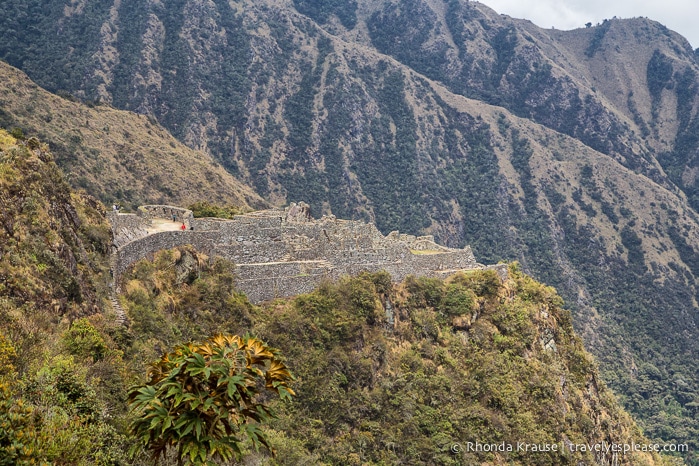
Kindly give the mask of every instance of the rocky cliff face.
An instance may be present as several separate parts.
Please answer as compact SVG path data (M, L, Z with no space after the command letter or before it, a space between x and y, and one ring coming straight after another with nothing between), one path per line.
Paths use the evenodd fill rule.
M431 234L450 247L470 244L481 263L515 258L539 278L558 287L576 311L576 320L591 350L602 359L605 376L654 436L699 439L693 408L699 396L696 380L697 324L696 279L699 274L699 218L697 214L697 60L685 39L646 19L610 20L594 27L565 32L541 29L528 22L501 16L481 4L456 0L357 2L181 0L165 3L153 0L76 2L44 9L39 1L5 2L0 19L0 56L46 87L153 116L189 147L204 149L273 204L302 200L310 203L316 215L331 211L340 217L372 220L383 233L396 229L415 234Z

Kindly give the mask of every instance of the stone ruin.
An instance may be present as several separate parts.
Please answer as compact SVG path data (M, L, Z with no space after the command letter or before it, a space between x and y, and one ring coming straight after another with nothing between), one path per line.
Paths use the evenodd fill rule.
M409 275L435 277L444 277L460 270L483 268L476 260L470 248L452 249L437 244L432 236L415 236L392 232L385 236L371 223L338 219L333 214L314 220L307 204L301 202L282 209L272 209L237 215L231 220L212 218L194 218L191 211L173 206L141 206L136 214L111 213L115 253L112 267L116 280L133 263L160 250L189 244L210 256L220 256L233 262L237 279L236 287L247 295L252 302L257 303L279 297L288 297L312 291L322 280L357 274L363 271L373 272L384 270L391 274L394 281L400 281ZM171 219L173 215L188 228L183 231L153 231L152 224L155 218Z

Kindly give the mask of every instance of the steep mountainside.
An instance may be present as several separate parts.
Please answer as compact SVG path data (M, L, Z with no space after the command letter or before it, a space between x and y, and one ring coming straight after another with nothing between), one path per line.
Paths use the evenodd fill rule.
M0 291L2 298L0 307L4 320L21 322L21 311L32 313L44 312L75 317L95 313L101 308L100 295L104 295L104 287L99 286L106 269L105 254L109 252L111 231L104 219L104 207L92 197L72 192L56 165L47 147L34 138L22 143L0 129L0 248Z
M698 89L696 56L684 39L648 19L610 20L591 28L565 32L541 29L528 22L501 16L479 3L454 0L351 1L173 0L73 1L66 5L30 1L4 1L0 18L0 56L47 88L150 115L192 148L204 149L273 204L302 200L311 203L315 215L331 210L340 217L370 219L385 233L395 229L410 233L430 233L449 246L471 245L479 261L518 259L526 270L559 289L575 311L575 320L591 350L601 358L603 375L654 438L695 441L699 438L698 334L699 219L697 215Z
M507 281L492 271L476 271L455 275L447 281L411 278L395 286L387 273L367 274L330 283L307 295L254 307L234 287L233 264L219 259L210 260L190 246L158 252L152 260L139 261L124 279L121 303L129 316L129 326L118 325L107 297L109 233L104 206L89 196L72 192L45 145L34 138L22 142L0 129L0 393L0 461L4 464L67 464L80 466L149 465L153 462L145 452L125 453L139 442L127 428L133 417L125 404L127 387L144 380L146 364L176 345L220 332L257 334L277 346L296 376L292 403L273 402L278 418L264 429L278 456L242 444L246 464L380 464L393 463L454 465L506 461L510 464L581 464L660 465L668 462L653 452L639 452L613 456L605 452L571 451L570 445L649 443L601 381L594 363L573 331L571 317L553 289L539 284L511 265ZM557 444L556 452L468 452L467 442ZM167 456L159 465L183 464Z
M184 205L203 200L240 206L241 208L260 207L266 204L255 192L232 176L208 154L190 149L174 138L153 119L103 106L86 105L48 93L29 80L26 75L0 61L0 127L19 128L25 137L34 136L48 143L58 163L68 174L68 179L73 186L83 188L107 204L115 202L131 207L152 203L168 203Z
M297 378L293 388L299 395L290 405L275 405L281 415L268 432L278 453L276 462L263 453L249 453L248 463L353 465L392 464L438 465L487 464L601 465L608 464L648 465L665 463L653 454L615 455L604 453L562 451L563 445L606 442L622 445L645 441L599 378L579 339L573 334L571 318L553 289L536 283L512 266L509 279L503 282L494 271L473 271L455 275L446 281L411 277L395 287L386 273L365 274L323 285L313 292L290 300L276 300L256 309L225 285L233 280L224 263L203 267L198 252L182 248L157 254L153 261L141 261L125 279L124 303L133 322L132 331L148 342L145 348L179 338L200 338L200 333L221 330L240 332L250 330L279 348ZM513 445L513 452L469 451L468 442ZM559 445L558 451L532 453L515 450L518 442Z
M106 220L104 206L92 197L72 191L56 164L46 145L33 138L21 142L0 129L0 363L0 461L4 464L20 465L39 464L118 464L123 458L123 437L116 428L123 413L122 391L126 387L124 364L119 353L107 345L108 336L97 333L93 325L98 322L104 327L114 327L115 320L106 301L109 272L108 255L111 243L111 230Z

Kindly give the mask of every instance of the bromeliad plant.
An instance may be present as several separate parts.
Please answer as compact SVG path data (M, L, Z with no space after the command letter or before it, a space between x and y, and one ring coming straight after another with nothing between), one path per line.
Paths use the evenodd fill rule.
M275 351L257 338L218 334L199 344L191 343L179 346L151 366L148 371L148 382L129 391L129 403L134 420L130 426L139 441L132 449L132 455L142 447L151 451L156 462L170 447L177 448L177 458L181 464L214 464L213 459L230 460L241 455L240 445L246 435L256 449L261 445L269 446L258 425L274 415L270 408L260 401L260 395L265 391L275 392L283 400L289 400L295 394L288 384L293 378L285 364L278 360Z

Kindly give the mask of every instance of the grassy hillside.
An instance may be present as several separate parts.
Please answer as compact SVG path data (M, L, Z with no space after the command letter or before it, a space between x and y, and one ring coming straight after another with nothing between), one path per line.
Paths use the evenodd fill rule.
M191 249L160 252L152 262L142 261L125 280L123 303L134 325L129 329L142 352L169 346L181 339L197 339L212 331L251 332L279 348L296 376L297 399L289 405L276 405L280 415L268 431L278 457L250 452L249 461L274 464L466 464L507 462L511 464L603 464L602 456L574 453L503 453L452 451L454 443L530 443L593 442L630 443L643 441L640 432L601 381L593 361L574 334L570 314L561 308L562 301L552 288L541 285L511 266L509 279L503 282L494 271L457 274L446 281L410 278L394 288L387 273L367 274L324 285L312 293L255 307L230 289L233 279L224 262L202 265L202 256ZM619 464L662 464L660 458L650 455L619 457Z
M25 137L35 136L48 144L58 164L66 174L67 180L73 187L82 188L108 205L115 202L131 207L152 203L185 205L204 200L246 208L265 205L264 201L248 187L234 178L206 154L192 150L175 139L153 119L104 106L85 105L68 98L61 98L42 89L32 82L20 71L0 62L0 126L8 130L19 128Z
M125 403L127 387L144 381L146 365L177 344L206 337L216 332L248 333L262 337L278 348L296 377L293 388L298 395L291 404L272 403L279 417L264 429L278 455L244 446L244 464L462 464L507 462L511 464L602 464L603 458L588 452L527 454L454 451L453 444L508 442L590 442L637 443L646 441L600 379L592 359L573 332L571 316L554 290L535 282L512 265L506 281L490 270L455 275L446 281L410 278L396 286L384 272L326 283L313 293L256 307L236 291L230 263L205 256L188 247L158 253L152 260L139 261L124 279L120 300L129 317L129 327L118 326L107 297L107 249L110 242L103 206L89 196L72 193L45 146L35 139L20 141L0 129L0 370L0 458L5 464L150 465L146 453L130 458L126 453L135 440L127 430L131 419ZM622 456L617 464L652 465L667 463L653 453ZM162 464L178 464L168 455Z
M115 325L106 300L109 271L107 257L111 241L111 230L106 222L103 205L91 197L73 192L56 166L46 146L33 139L19 141L0 129L0 291L0 460L4 464L43 464L40 459L55 464L117 464L124 459L123 450L125 439L120 422L124 412L122 396L128 377L121 355L106 332Z

